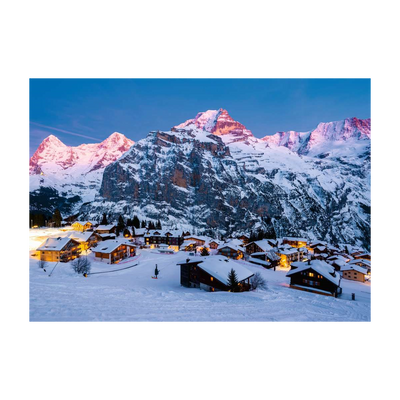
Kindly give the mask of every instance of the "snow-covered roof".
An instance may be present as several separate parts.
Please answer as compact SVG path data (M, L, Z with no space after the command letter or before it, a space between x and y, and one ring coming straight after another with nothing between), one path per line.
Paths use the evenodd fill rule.
M114 228L116 226L114 225L111 224L107 225L100 225L95 229L98 230L110 230Z
M289 271L285 276L290 276L299 272L311 269L317 273L321 275L339 287L340 279L340 274L336 273L334 267L330 265L324 261L320 260L312 260L309 265L308 262L294 262L290 264L296 268Z
M78 223L83 226L89 223L89 224L93 225L93 222L89 221L85 220L87 221L77 221L73 222L73 224Z
M347 262L347 258L344 257L344 256L337 254L339 255L335 255L328 258L328 260L334 261L336 260L340 260L342 262Z
M362 264L366 265L370 267L371 266L371 262L370 260L360 259L356 259L349 261L350 266L351 265L356 264Z
M121 245L127 245L132 247L136 247L134 244L125 240L105 240L107 241L103 241L96 247L95 252L104 253L111 253Z
M324 246L318 246L315 248L322 252L323 251L327 250L326 249L326 247Z
M148 228L135 228L135 235L144 235L146 233L147 229Z
M159 229L155 229L153 230L149 230L144 233L144 236L148 237L157 236L161 237L166 236L167 233L169 233L172 235L169 237L177 237L182 236L182 230L177 230Z
M228 286L228 276L232 268L236 272L237 278L239 282L248 278L254 275L251 271L241 265L237 262L231 260L226 257L222 256L198 256L194 257L188 257L189 262L199 262L198 268L199 267L217 279L224 284ZM187 263L187 260L184 261L176 264L178 265Z
M46 241L41 244L36 250L41 251L59 251L63 249L71 240L71 238L66 236L62 237L63 236L60 236L56 237L50 237L46 239Z
M71 238L79 242L86 242L94 233L95 232L87 231L82 232L76 231L69 231L55 236L67 237Z
M100 234L98 235L102 238L111 237L115 237L116 235L112 233L102 233L104 234Z
M352 270L356 271L365 275L367 274L367 269L364 268L355 264L350 265L348 264L345 265L341 267L341 271L345 271Z
M232 239L224 243L219 246L219 250L220 250L227 247L232 249L232 250L244 252L244 247L243 249L242 242L238 239Z
M307 239L306 238L296 237L285 237L284 240L289 241L303 242L307 242Z
M264 252L272 249L272 247L267 239L264 239L256 241L250 243L245 246L246 247L253 243L255 244L264 251Z

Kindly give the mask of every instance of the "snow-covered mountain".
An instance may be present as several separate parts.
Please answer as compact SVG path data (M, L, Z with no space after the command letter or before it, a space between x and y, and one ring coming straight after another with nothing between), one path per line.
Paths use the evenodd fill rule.
M243 125L231 118L226 110L220 109L198 113L196 117L174 127L169 131L151 131L145 139L137 142L120 158L106 167L99 193L93 202L82 207L82 215L88 218L95 218L99 213L107 212L116 216L121 213L127 216L137 214L179 226L183 224L195 226L200 229L219 230L223 233L260 227L273 231L280 236L287 235L306 236L334 242L346 242L369 247L370 235L370 120L348 119L341 121L320 124L311 132L285 132L258 139Z
M44 188L52 188L51 194L67 198L78 196L81 198L76 203L76 207L83 202L93 201L100 187L105 167L114 162L130 149L134 142L120 133L115 132L101 143L83 144L76 147L67 146L56 137L51 135L44 139L30 160L29 166L30 176L30 191L36 193L40 191Z

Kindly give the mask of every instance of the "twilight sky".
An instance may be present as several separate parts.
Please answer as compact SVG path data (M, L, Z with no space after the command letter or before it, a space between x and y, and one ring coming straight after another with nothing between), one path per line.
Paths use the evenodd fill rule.
M102 141L116 131L135 141L142 139L152 130L168 130L173 126L196 116L197 112L222 108L226 109L233 118L247 127L257 138L287 130L306 131L312 130L320 122L335 121L349 117L370 118L370 79L364 79L30 79L30 155L32 155L45 137L51 134L56 136L67 145L74 146L84 143L92 143Z

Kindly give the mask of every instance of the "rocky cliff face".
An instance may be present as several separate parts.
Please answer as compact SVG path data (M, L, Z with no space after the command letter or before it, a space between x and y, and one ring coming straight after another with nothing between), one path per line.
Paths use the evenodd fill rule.
M241 124L233 120L224 109L204 112L166 132L158 131L150 132L146 138L138 142L118 160L105 168L100 191L94 202L80 209L90 219L105 211L116 216L121 212L127 216L137 214L146 218L160 219L166 223L180 227L191 226L206 230L219 230L222 234L261 227L274 231L278 236L296 235L327 240L338 243L350 243L370 247L370 121L353 119L318 125L314 131L302 133L293 132L281 133L262 139L257 139Z

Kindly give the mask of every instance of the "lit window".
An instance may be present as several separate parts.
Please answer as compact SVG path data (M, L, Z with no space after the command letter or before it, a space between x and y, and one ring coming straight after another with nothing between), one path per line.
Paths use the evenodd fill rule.
M210 280L213 281L213 277L210 277Z
M310 277L314 277L314 273L311 272L307 275Z

